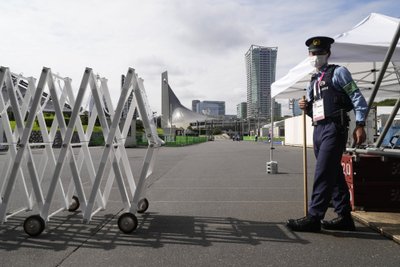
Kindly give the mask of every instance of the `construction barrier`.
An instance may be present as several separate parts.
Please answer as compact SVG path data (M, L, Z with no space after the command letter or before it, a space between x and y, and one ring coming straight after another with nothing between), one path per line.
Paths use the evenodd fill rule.
M135 230L138 224L135 214L147 210L149 204L145 196L147 185L147 178L151 175L155 157L155 151L164 143L158 137L151 110L148 103L143 82L131 67L127 72L116 108L113 107L106 79L96 76L89 67L85 71L79 89L75 98L70 79L53 74L49 68L43 68L37 84L35 78L26 78L12 74L8 68L0 67L0 74L0 101L1 121L7 142L0 144L8 147L8 160L4 164L1 177L0 222L4 223L9 218L23 211L37 211L37 214L28 217L24 223L24 231L31 236L36 236L41 234L50 218L61 211L74 211L81 207L83 222L89 222L96 213L106 209L112 186L116 180L125 212L118 219L118 225L121 231L129 233ZM149 145L140 172L139 180L134 179L124 144L135 109L136 107L142 120ZM100 121L105 144L102 150L100 163L96 166L89 149L89 143L96 120ZM33 126L37 121L43 138L43 143L37 144L29 141ZM50 108L56 115L49 130L44 117L44 111ZM52 145L58 129L62 137L62 148L56 151ZM88 126L84 129L80 117L84 111L89 113ZM90 185L84 188L82 183L84 174L89 177ZM74 130L78 133L79 143L71 143ZM13 116L16 122L16 128L11 128L9 113ZM43 150L32 152L32 147L39 145L44 146ZM88 110L83 109L85 99L90 99ZM71 113L67 124L64 116L66 112ZM128 97L133 94L133 101L128 104ZM21 92L21 82L25 85L25 92ZM126 112L125 119L121 120L122 111ZM62 173L70 173L70 177L63 175Z

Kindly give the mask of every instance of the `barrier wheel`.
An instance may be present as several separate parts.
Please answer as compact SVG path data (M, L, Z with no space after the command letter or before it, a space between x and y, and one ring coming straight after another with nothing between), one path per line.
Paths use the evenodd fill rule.
M135 215L134 214L127 212L129 213L124 213L119 217L118 222L118 226L120 230L124 233L128 234L132 232L136 229L138 225L138 221Z
M37 236L41 234L45 228L45 222L43 218L39 215L32 215L25 220L23 226L24 230L28 235L33 237Z
M73 212L77 210L80 206L80 204L79 200L77 196L73 196L72 199L72 201L68 209L69 212Z
M148 209L149 205L148 199L144 198L142 199L138 202L137 212L139 213L143 213Z

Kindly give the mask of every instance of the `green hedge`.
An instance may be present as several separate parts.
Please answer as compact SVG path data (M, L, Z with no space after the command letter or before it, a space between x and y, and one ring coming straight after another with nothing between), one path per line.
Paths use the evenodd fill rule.
M243 136L243 140L246 141L255 141L255 136ZM283 137L274 137L274 142L279 141L283 141L286 139ZM266 137L260 137L259 136L258 141L268 141L268 138Z
M176 136L175 139L175 141L172 141L166 142L166 146L183 146L196 144L204 142L207 142L207 137L205 136L199 136L201 137L195 136Z
M167 141L165 145L173 147L174 146L183 146L196 144L208 141L206 136L176 136L174 141ZM142 133L138 132L137 139L137 146L147 146L148 144L147 140ZM101 146L105 144L104 138L102 137L96 137L91 139L90 144L92 146ZM55 117L50 115L46 115L45 118L46 125L49 131ZM93 131L94 133L98 132L102 132L102 127L99 125L95 125ZM41 131L37 121L36 119L32 131ZM161 129L157 129L158 135L159 133L160 138L164 139L163 132ZM16 123L15 121L10 121L11 128L15 130ZM70 118L65 118L67 126ZM87 129L88 125L83 125L84 131ZM76 132L76 127L75 130Z

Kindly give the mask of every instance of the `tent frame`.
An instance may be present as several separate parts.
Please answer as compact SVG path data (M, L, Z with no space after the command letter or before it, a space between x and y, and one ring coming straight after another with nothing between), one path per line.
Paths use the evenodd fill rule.
M383 141L387 133L393 122L395 117L399 110L400 106L400 97L399 97L382 131L377 140L372 147L366 149L352 148L345 149L349 152L365 154L372 154L385 156L385 155L397 157L400 157L400 152L393 149L388 150L381 147ZM367 116L372 106L381 84L383 80L389 64L397 45L400 37L400 23L399 23L388 50L384 60L381 68L372 93L368 103L368 107ZM400 86L400 69L393 63L395 72Z

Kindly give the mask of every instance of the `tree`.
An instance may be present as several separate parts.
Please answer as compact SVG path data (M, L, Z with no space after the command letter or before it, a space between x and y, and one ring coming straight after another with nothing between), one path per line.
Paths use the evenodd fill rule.
M222 134L222 132L221 128L217 127L216 126L213 130L213 135L217 135Z
M395 106L395 105L397 101L397 99L386 99L384 100L383 100L379 102L374 102L373 106Z
M144 126L142 121L140 120L136 120L136 127L137 131L142 132L140 131L144 131Z

